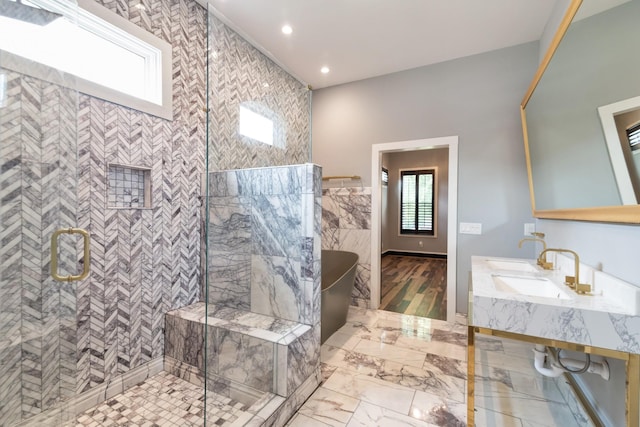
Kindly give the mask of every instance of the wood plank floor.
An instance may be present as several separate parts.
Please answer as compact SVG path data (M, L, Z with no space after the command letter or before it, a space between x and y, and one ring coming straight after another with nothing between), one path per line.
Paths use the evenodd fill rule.
M391 255L382 256L381 269L381 300L380 309L400 313L442 320L446 320L446 271L447 263L446 259Z

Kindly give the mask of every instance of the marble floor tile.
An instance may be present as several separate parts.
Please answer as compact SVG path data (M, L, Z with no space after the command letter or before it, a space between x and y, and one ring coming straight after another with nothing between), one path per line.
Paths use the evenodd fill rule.
M394 362L386 361L376 376L378 378L388 382L401 385L414 390L432 392L451 400L461 402L465 402L465 392L466 380L442 374L408 365L404 365Z
M347 322L353 323L358 322L363 324L372 326L375 325L378 320L384 316L383 312L376 310L372 310L360 307L350 306L348 310L347 317Z
M409 417L433 426L463 426L466 420L466 361L467 355L465 319L453 324L394 313L353 308L348 323L331 342L323 346L323 368L327 381L322 385L332 393L341 393L362 401L347 425L378 425L376 420L383 420L384 425L414 425L402 417ZM530 344L486 336L478 336L476 358L476 425L490 427L582 426L570 410L554 379L543 377L534 370ZM409 408L394 401L399 396L384 386L400 386L405 391L415 391L414 398ZM378 338L382 331L388 333L387 343ZM425 357L422 365L410 364Z
M363 374L358 374L339 368L323 385L323 387L336 392L342 393L351 397L402 413L408 413L415 391L412 389Z
M499 352L495 352L482 350L480 351L476 350L475 359L477 365L497 366L510 371L515 371L530 375L536 375L538 371L535 371L533 360L533 356L527 359L525 358Z
M302 414L298 413L286 424L286 427L329 427L329 425Z
M340 348L347 350L352 350L359 342L361 338L354 334L347 332L343 332L340 330L338 330L325 341L324 345Z
M524 427L526 426L520 418L515 417L498 412L486 409L481 407L477 407L475 413L475 423L476 427Z
M298 413L331 426L337 427L344 426L350 420L360 401L355 398L323 388L319 388L305 403L300 409Z
M421 420L375 405L365 402L361 402L346 427L369 427L374 426L397 427L433 427L433 425Z
M448 400L437 394L417 391L409 413L411 417L422 420L430 424L443 427L466 427L466 412L467 410L466 403Z
M551 425L564 426L571 426L576 425L575 418L564 402L560 402L550 401L544 398L536 397L530 394L507 390L501 387L495 388L484 388L480 387L476 389L476 407L478 407L534 422L540 422L540 420L547 420L552 421Z
M379 372L384 362L382 359L356 352L334 347L323 345L321 348L321 362L333 366L367 375L374 376Z
M336 366L329 365L325 363L321 362L320 364L321 370L321 382L323 383L334 373L337 368Z
M375 342L366 340L362 340L355 346L354 351L367 355L377 357L383 359L421 368L425 361L425 354L422 352L409 349L405 349L402 351L398 351L397 347L379 342Z
M502 341L498 339L476 335L475 338L475 344L477 349L479 350L504 352L504 347Z
M455 359L462 361L466 361L467 357L467 347L440 341L434 341L402 336L398 338L395 345L404 349L408 349L430 354L442 356Z
M437 320L417 317L415 316L396 314L396 317L386 316L379 319L376 324L378 328L397 331L399 336L425 339L430 337L434 330L440 327L446 327L446 323Z
M389 344L394 344L401 334L400 330L388 327L379 327L361 322L348 322L333 335L351 336L355 339L362 339Z
M431 354L426 354L425 362L422 369L459 378L466 381L467 373L467 366L466 362L452 358Z

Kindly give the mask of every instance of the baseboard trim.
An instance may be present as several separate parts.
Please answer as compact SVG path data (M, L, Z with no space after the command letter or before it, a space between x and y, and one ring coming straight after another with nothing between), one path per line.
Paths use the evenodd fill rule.
M439 253L418 252L408 251L388 250L384 252L383 251L382 256L392 255L401 256L409 256L429 258L442 259L447 259L447 254Z

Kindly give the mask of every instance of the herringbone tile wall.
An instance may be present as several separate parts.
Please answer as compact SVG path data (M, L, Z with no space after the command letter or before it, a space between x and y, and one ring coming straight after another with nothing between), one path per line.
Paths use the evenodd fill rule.
M210 13L209 18L209 106L210 110L209 143L209 171L301 164L310 161L310 102L311 92L303 85ZM272 146L238 135L240 103L250 103L254 109L270 112L271 116L276 119L276 135L282 137L282 141Z
M76 175L76 135L75 116L77 96L74 91L6 69L0 69L6 83L6 96L0 110L0 364L0 425L12 425L75 393L73 374L75 370L75 289L68 283L55 282L49 274L51 257L49 238L55 229L76 223L75 188L72 183ZM75 248L70 239L60 239L60 271L75 271Z
M140 0L102 2L105 6L173 45L173 118L172 122L95 98L16 72L0 69L7 82L7 95L0 117L0 283L0 424L11 425L50 408L58 400L86 391L163 354L164 313L200 300L200 289L201 177L205 170L205 75L207 11L192 0L142 0L145 10L134 7ZM49 277L50 252L48 238L57 227L76 225L91 232L91 274L87 279L71 284L54 282ZM151 168L152 204L151 209L108 209L107 171L109 162ZM83 262L81 248L62 238L60 254L72 254L73 259L62 259L62 267L74 272L77 262Z
M77 392L83 392L163 354L163 337L164 315L167 311L197 302L200 298L200 273L199 269L201 220L200 184L205 168L205 81L206 11L193 0L106 0L99 3L171 44L173 48L173 122L81 94L78 111L79 191L80 219L92 234L92 274L78 285L78 331ZM109 162L151 168L152 199L150 209L108 209L106 172ZM141 3L145 8L133 7Z

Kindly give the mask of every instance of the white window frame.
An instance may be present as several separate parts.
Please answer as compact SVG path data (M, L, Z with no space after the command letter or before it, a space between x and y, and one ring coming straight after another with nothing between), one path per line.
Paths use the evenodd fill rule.
M438 174L438 166L421 166L423 167L402 168L398 169L398 220L397 228L396 232L398 237L409 238L417 238L438 239L438 187L439 183ZM402 233L402 201L401 197L402 181L402 172L424 171L423 170L433 170L433 192L432 223L432 233Z
M0 66L41 79L75 89L83 93L140 111L170 120L173 118L172 107L172 49L170 44L157 37L91 0L77 0L77 6L72 2L60 2L53 0L30 0L31 3L48 10L70 16L78 16L78 26L88 30L102 38L144 57L145 67L145 81L149 86L145 88L145 93L156 94L152 102L76 76L62 76L58 73L49 73L50 68L45 65L34 67L32 61L6 52L0 54ZM104 24L105 22L117 28Z

